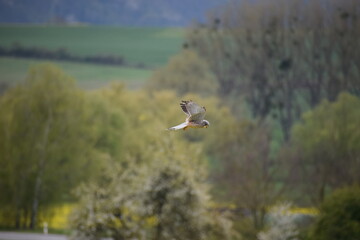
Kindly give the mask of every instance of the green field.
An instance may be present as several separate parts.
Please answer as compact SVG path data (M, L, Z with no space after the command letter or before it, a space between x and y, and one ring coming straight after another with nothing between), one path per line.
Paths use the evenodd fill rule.
M58 26L36 25L4 25L0 27L0 46L11 47L15 42L27 47L37 46L54 50L60 48L66 48L70 53L81 56L85 56L101 54L109 54L122 56L130 63L135 64L142 63L150 67L155 67L166 64L169 58L178 52L182 46L184 30L180 28L140 28L120 27L98 26Z
M96 26L67 26L17 25L2 25L0 28L0 46L6 47L10 47L15 43L28 47L40 47L54 50L60 48L66 48L69 53L81 56L87 56L101 54L105 54L118 55L124 57L126 61L132 65L141 63L145 65L146 69L126 67L120 67L79 63L69 62L55 61L66 73L76 78L79 85L84 88L95 88L103 86L112 81L124 81L129 88L136 88L142 85L147 78L151 75L153 69L165 65L172 56L178 53L182 44L184 30L179 28L140 28ZM29 67L34 64L43 62L47 60L26 59L6 57L0 57L0 82L4 82L10 85L13 85L24 80Z
M61 67L66 74L70 75L76 79L79 86L86 89L92 89L100 87L114 81L120 81L125 83L130 88L139 88L151 74L152 70L141 69L109 66L88 64L55 61L54 63ZM32 65L45 62L38 60L20 59L16 58L0 57L0 82L4 82L9 85L13 85L22 81L25 79L27 71Z

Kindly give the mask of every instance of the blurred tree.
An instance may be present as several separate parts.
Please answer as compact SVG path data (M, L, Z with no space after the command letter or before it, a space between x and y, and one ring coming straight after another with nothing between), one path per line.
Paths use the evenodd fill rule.
M269 227L267 230L263 231L258 234L258 239L261 240L297 240L298 231L295 223L296 219L296 215L290 212L291 208L291 204L287 203L282 203L282 204L272 207L269 212L268 217Z
M123 169L117 162L105 171L104 178L96 183L84 185L79 189L77 194L80 199L79 207L73 213L71 219L71 225L74 231L72 237L76 239L97 239L105 234L115 239L127 239L131 238L142 239L167 239L171 237L175 239L217 239L229 239L233 234L230 221L221 213L215 212L209 209L210 205L209 197L207 193L207 187L199 186L205 184L199 182L189 175L187 170L169 162L163 167L153 166L149 169L142 168L141 172L131 168Z
M139 175L132 169L126 170L118 163L109 160L110 164L106 167L101 178L97 179L95 183L87 183L76 190L76 195L80 201L77 208L73 212L70 217L70 225L73 230L71 238L76 239L98 239L105 234L109 235L114 239L129 239L133 238L142 239L145 229L145 219L140 218L137 207L139 202L139 197L137 191L138 187L138 183L142 182ZM138 176L139 181L132 181Z
M303 115L303 122L294 126L291 142L293 146L294 172L293 176L295 184L299 184L300 186L310 198L313 204L318 204L322 202L326 194L333 189L350 185L360 183L360 131L359 127L360 111L360 99L347 93L341 93L336 102L331 103L325 101L313 110L308 112Z
M208 187L199 185L200 182L194 181L185 174L183 170L175 166L168 166L160 170L150 181L145 191L144 203L148 216L156 218L156 222L154 227L150 234L150 239L211 239L216 236L217 238L228 239L226 228L219 231L221 227L216 222L220 216L216 213L210 213L208 199L209 197L206 191Z
M73 185L95 174L99 165L93 158L97 155L93 148L96 136L88 121L87 103L82 92L76 88L73 79L65 75L61 70L50 64L43 64L31 68L25 83L17 86L5 93L0 100L0 128L0 138L2 143L0 147L0 162L2 166L1 190L8 194L2 194L3 206L8 206L15 214L15 224L16 228L29 226L33 229L37 224L37 217L40 205L69 199L69 192Z
M101 92L94 91L86 94L86 102L87 106L84 110L86 113L87 126L90 128L88 134L90 143L93 144L95 151L107 157L108 158L120 162L122 161L123 151L123 146L124 144L122 135L124 134L124 130L127 124L125 115L119 107L115 107L107 98L103 96Z
M284 186L283 182L279 181L279 178L283 173L277 158L271 156L270 141L270 134L269 130L266 126L247 121L239 121L234 119L233 121L229 121L216 136L212 141L214 141L210 151L215 157L221 159L222 165L222 172L216 178L217 181L225 191L225 197L227 201L236 205L237 209L237 220L242 223L239 229L243 237L250 239L256 239L256 234L264 227L265 219L266 209L277 201L283 192ZM248 226L244 227L249 220Z
M345 240L360 239L360 190L359 186L353 186L342 189L336 191L327 198L326 198L320 208L320 214L310 234L310 239L323 240L336 240L340 239Z
M206 62L198 56L196 52L185 49L179 54L172 58L166 66L158 70L153 74L148 83L147 88L151 90L157 90L170 89L176 91L180 96L190 92L199 94L204 96L209 95L216 94L218 85Z
M9 87L7 83L5 82L0 82L0 96L3 95L3 94Z
M278 0L276 1L232 1L224 8L220 8L213 12L206 24L198 24L188 30L186 45L188 49L196 51L209 65L219 84L220 96L225 99L242 97L246 99L254 117L262 119L269 117L276 118L280 122L285 140L289 139L291 126L300 116L303 110L316 106L324 97L333 102L341 91L360 92L359 76L360 72L360 48L357 47L360 34L358 2L353 0L335 1L290 1ZM238 107L235 100L233 108Z

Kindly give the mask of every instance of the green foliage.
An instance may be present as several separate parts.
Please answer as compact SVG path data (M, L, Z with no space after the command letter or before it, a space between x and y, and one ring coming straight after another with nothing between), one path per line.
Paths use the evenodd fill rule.
M293 130L294 140L295 143L301 145L303 152L306 157L310 157L309 155L317 149L328 146L331 144L339 144L327 149L327 150L342 153L349 151L354 153L359 147L360 134L357 122L360 117L360 99L348 93L341 93L336 102L330 103L326 101L311 111L308 112L303 115L303 122L296 125ZM329 155L334 155L335 153L330 152Z
M61 120L64 125L64 137L68 134L73 137L72 129L67 133L68 128L72 127L77 118L73 118L74 111L77 111L82 98L75 89L71 79L62 74L58 69L50 66L45 66L32 69L25 84L12 89L3 96L1 103L1 142L3 143L1 147L1 160L3 167L4 173L9 175L4 180L3 187L8 188L6 192L8 197L6 204L11 204L15 213L22 208L29 207L30 203L34 197L34 192L35 180L39 175L43 175L42 170L45 166L44 155L53 155L54 160L58 165L62 157L66 162L68 157L65 152L62 156L55 156L56 148L62 144L49 145L50 139L55 139L62 127L59 124ZM74 108L68 108L70 103L69 98L75 98ZM57 140L62 141L65 139L61 137Z
M217 83L208 66L206 62L199 57L194 51L188 50L183 50L180 54L173 57L165 67L156 71L150 79L147 87L153 91L155 90L168 89L175 90L179 95L183 95L187 93L197 93L201 95L212 95L216 93L217 89Z
M147 166L151 169L144 168L140 170L133 168L122 169L118 164L111 165L112 169L107 169L103 178L95 184L89 184L77 190L81 203L71 217L71 223L74 239L96 239L101 236L108 235L115 239L126 239L130 238L145 239L168 239L172 237L183 239L227 239L232 236L231 223L221 214L211 211L209 197L206 192L207 187L193 176L189 175L189 171L175 164L168 163L164 166L160 166L158 160L154 166Z
M359 186L354 186L335 191L335 192L326 199L320 208L320 215L316 222L312 232L311 231L310 239L323 240L345 240L360 239L360 190Z
M138 238L142 236L145 222L136 214L138 199L136 192L134 182L129 188L129 180L135 177L130 170L119 174L121 170L119 164L111 164L105 169L103 177L95 183L84 185L77 189L76 193L80 201L78 206L71 216L70 223L73 230L72 237L75 239L97 239L105 234L109 235L116 239Z
M341 93L336 102L330 103L325 101L313 110L308 112L303 115L303 122L294 126L292 140L296 152L302 154L297 154L296 158L299 166L298 170L301 174L301 178L312 182L312 184L304 183L303 187L315 203L321 202L328 191L335 188L353 184L360 182L360 167L359 163L360 149L360 130L358 125L360 117L360 99L347 93Z
M188 239L209 239L215 236L223 239L229 237L226 229L221 229L222 226L217 222L221 216L216 213L211 213L208 208L209 206L206 186L202 186L195 180L190 178L179 168L175 166L170 166L162 169L150 180L148 186L145 187L145 192L144 203L147 215L156 219L155 225L151 232L151 239L167 239L171 238Z
M102 151L104 143L109 146L106 150L107 154L116 156L117 154L112 146L114 140L112 136L113 132L108 130L111 126L121 131L121 115L114 113L106 113L100 108L90 108L94 101L90 102L80 90L76 88L74 80L66 75L58 68L50 64L44 64L33 67L30 71L25 83L12 88L3 95L0 100L0 138L2 143L0 147L1 179L2 205L10 209L12 214L5 220L4 225L22 226L27 227L31 215L30 225L35 228L38 210L44 205L73 199L69 193L74 186L80 182L96 176L101 168ZM99 119L98 115L104 118L110 119Z
M243 224L238 229L244 237L248 236L249 239L255 239L256 233L264 227L267 206L274 204L279 198L283 189L283 184L278 184L276 180L280 177L281 165L280 159L270 156L270 133L267 126L254 122L244 120L240 121L232 120L217 133L216 138L212 139L211 152L214 156L221 160L222 171L217 172L218 185L224 193L223 198L235 204L242 211L248 212L248 217L244 217L240 211L236 218Z

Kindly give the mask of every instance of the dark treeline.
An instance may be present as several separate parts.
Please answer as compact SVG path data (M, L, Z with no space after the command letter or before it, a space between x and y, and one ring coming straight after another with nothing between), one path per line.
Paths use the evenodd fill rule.
M341 91L348 91L356 94L360 94L360 49L359 45L360 31L360 18L359 2L354 0L336 1L305 1L301 0L293 1L276 0L278 1L234 1L225 7L212 12L209 16L209 20L204 24L198 24L188 30L187 41L183 47L196 51L209 65L219 84L219 94L222 98L235 97L235 109L238 105L236 99L245 98L253 117L264 120L270 117L280 123L285 140L289 140L291 127L300 117L303 112L314 107L324 99L334 101Z
M75 55L71 53L65 48L59 48L55 50L52 50L40 47L25 47L18 43L14 43L11 47L8 48L0 46L0 56L6 56L28 58L40 59L51 60L58 60L87 63L108 65L123 66L129 65L122 56L108 55L83 56ZM143 64L139 64L136 66L140 66Z

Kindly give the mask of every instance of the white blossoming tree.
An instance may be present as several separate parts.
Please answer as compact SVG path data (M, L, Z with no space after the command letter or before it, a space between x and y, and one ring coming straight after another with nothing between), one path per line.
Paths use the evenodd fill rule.
M269 221L269 226L267 230L261 231L258 235L258 240L297 240L298 231L295 222L296 215L295 215L290 212L291 204L289 203L283 203L276 206L271 209L268 215Z

